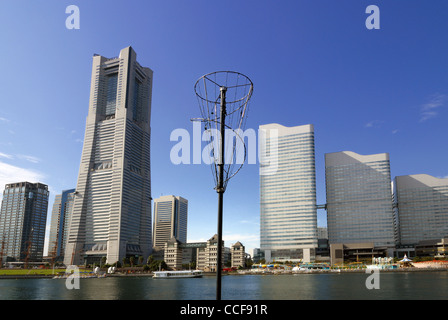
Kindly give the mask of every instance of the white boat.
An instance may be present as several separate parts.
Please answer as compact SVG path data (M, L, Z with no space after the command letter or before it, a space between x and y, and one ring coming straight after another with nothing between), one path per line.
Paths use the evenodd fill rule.
M201 270L183 270L181 271L158 271L154 272L153 278L158 279L183 278L195 278L202 277L203 275L203 271Z

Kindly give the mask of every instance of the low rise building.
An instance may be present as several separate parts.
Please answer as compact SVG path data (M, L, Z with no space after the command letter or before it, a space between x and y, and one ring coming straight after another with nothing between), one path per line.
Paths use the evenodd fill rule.
M180 240L179 242L175 237L172 237L169 241L165 243L164 248L164 260L167 265L170 269L177 270L182 270L182 248L180 248L181 244Z
M416 256L425 257L429 256L434 257L445 258L448 254L448 237L430 240L422 240L415 246L415 250Z
M197 254L197 261L196 265L197 269L203 270L205 271L216 272L217 268L217 261L218 241L218 237L216 233L213 237L208 240L206 246L198 249ZM223 249L222 251L223 255L221 260L224 264L224 240L221 245Z
M370 263L374 257L388 257L388 247L376 247L373 242L367 242L365 243L358 243L330 244L330 249L331 265L341 265L345 263L358 262L366 262Z
M230 250L231 252L231 267L241 268L245 268L246 264L245 259L246 261L245 247L238 241L232 246Z

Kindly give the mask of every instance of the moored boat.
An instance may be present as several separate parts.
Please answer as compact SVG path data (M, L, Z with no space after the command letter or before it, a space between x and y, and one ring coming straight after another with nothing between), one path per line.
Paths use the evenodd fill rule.
M158 279L183 278L195 278L202 277L203 275L203 271L201 270L183 270L181 271L158 271L154 272L153 278Z

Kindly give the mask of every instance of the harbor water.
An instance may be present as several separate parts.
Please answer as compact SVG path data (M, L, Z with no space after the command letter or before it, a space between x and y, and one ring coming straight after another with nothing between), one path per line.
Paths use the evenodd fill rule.
M448 271L435 271L433 272L384 272L378 274L377 288L367 288L370 274L362 273L323 273L276 275L227 275L222 277L222 300L229 300L381 300L397 299L402 300L448 300ZM0 279L0 300L85 300L89 299L102 300L215 300L216 279L213 275L200 278L172 279L154 279L150 277L126 277L115 277L84 279L79 279L79 289L66 289L66 279Z

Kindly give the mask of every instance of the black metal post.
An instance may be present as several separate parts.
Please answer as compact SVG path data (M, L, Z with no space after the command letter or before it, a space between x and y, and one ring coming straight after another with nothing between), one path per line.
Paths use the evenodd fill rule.
M217 273L216 294L216 300L221 300L221 285L222 263L222 231L223 209L224 180L225 144L225 128L226 106L226 92L227 88L222 87L220 88L221 100L220 130L221 139L221 143L220 143L218 163L219 176L217 188L216 190L218 194L218 233L217 256L217 264L216 268Z

